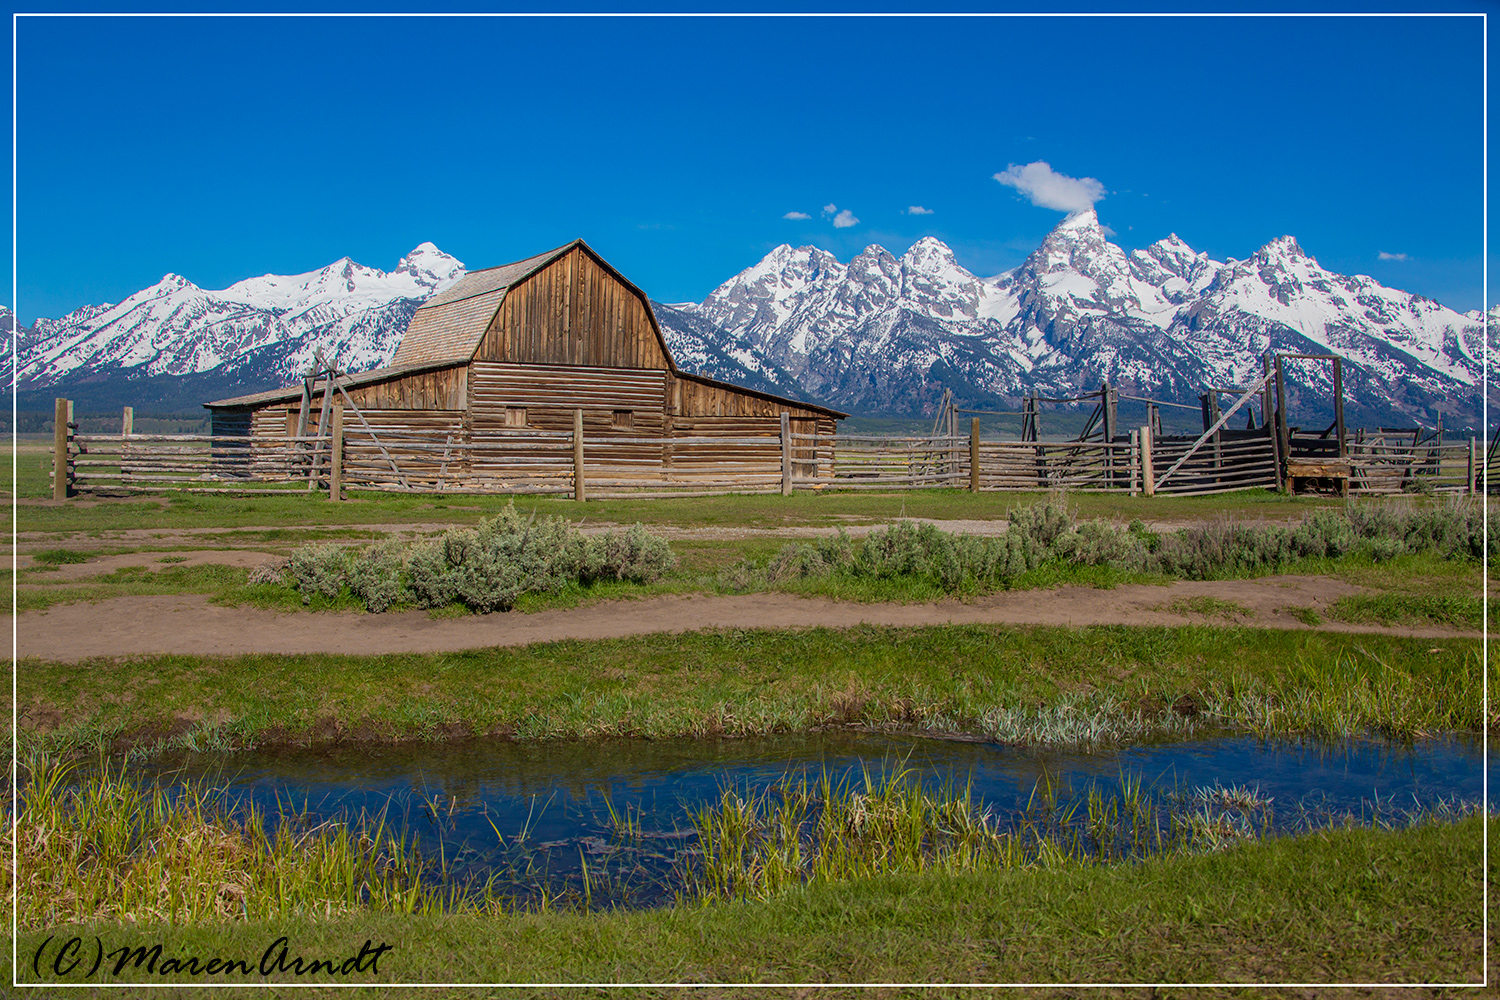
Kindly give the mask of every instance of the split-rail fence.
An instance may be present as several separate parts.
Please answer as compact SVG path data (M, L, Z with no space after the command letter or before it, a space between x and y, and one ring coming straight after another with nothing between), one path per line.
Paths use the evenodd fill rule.
M1018 441L983 439L977 419L968 434L940 433L923 436L796 434L783 418L779 435L677 437L585 436L580 418L571 432L513 429L464 433L459 429L423 431L347 423L336 406L329 433L320 436L133 434L128 411L120 434L79 433L69 401L59 399L54 444L54 496L169 490L254 494L326 492L336 498L349 488L400 492L658 496L838 489L964 488L972 491L1057 489L1145 494L1197 495L1286 486L1289 473L1316 478L1323 437L1218 429L1196 437L1162 437L1147 425L1111 441ZM1484 486L1484 456L1473 440L1458 444L1376 432L1347 442L1347 455L1328 457L1341 468L1337 478L1355 492L1473 491Z

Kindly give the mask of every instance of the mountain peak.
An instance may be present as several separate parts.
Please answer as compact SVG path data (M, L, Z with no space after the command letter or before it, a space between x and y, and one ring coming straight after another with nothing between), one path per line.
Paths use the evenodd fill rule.
M411 275L419 285L433 288L456 281L463 274L465 267L463 263L440 249L430 241L424 241L405 255L391 274Z
M1265 245L1262 249L1262 253L1269 256L1274 255L1296 257L1307 257L1306 253L1300 246L1295 237L1291 235L1283 235Z
M143 291L153 294L166 294L183 289L196 287L191 281L175 273L168 272L154 285Z
M914 243L901 258L904 265L915 269L930 270L956 265L956 260L950 247L935 237L927 236Z
M1054 231L1072 230L1102 229L1095 208L1090 208L1085 210L1071 213L1056 227Z

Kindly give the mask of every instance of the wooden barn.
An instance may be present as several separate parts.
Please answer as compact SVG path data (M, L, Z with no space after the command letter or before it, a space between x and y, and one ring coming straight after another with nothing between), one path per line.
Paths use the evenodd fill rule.
M590 482L603 486L689 485L730 480L765 485L782 473L783 414L792 435L833 435L843 413L681 371L674 362L646 296L578 239L564 246L514 263L471 272L419 308L388 367L338 377L333 402L345 404L346 482L357 483L364 468L374 482L416 488L509 488L572 476L569 454L578 410ZM213 435L247 435L256 446L270 439L318 436L329 381L326 377L283 389L210 402ZM792 448L797 479L832 478L831 446L802 442Z

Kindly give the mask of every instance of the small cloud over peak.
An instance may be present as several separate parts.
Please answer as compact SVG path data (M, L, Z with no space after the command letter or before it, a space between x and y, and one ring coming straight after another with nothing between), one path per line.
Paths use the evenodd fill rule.
M1378 255L1378 259L1382 261L1399 261L1403 262L1409 260L1409 255L1405 253L1393 253L1382 251Z
M833 216L837 211L837 207L834 203L830 203L822 207L822 213L826 216Z
M781 218L788 220L807 220L812 217L806 213L795 211L791 211L784 214Z
M993 175L995 180L1027 196L1033 205L1073 214L1091 209L1096 202L1103 199L1106 189L1099 180L1089 177L1077 178L1055 171L1044 161L1036 161L1025 165L1009 164L1006 170Z
M934 211L919 205L912 205L905 209L903 214L914 215L929 215L934 214Z
M833 220L833 224L835 228L848 228L858 224L860 220L847 208L837 213Z

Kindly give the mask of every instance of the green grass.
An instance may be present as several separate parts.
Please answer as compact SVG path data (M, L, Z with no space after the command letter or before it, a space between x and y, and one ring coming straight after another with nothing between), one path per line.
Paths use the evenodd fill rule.
M1481 597L1453 594L1386 592L1386 593L1349 595L1338 600L1328 611L1328 616L1335 620L1353 623L1372 623L1388 626L1437 626L1480 630L1483 620L1483 603ZM1491 626L1500 625L1500 606L1491 610Z
M254 965L270 943L285 935L295 956L344 959L368 940L392 946L373 975L315 976L310 982L479 983L740 983L1479 982L1483 941L1481 820L1477 817L1398 830L1341 829L1247 844L1209 855L1165 857L1124 865L891 875L800 888L768 901L602 914L547 913L513 917L353 915L191 925L94 923L21 932L17 952L31 957L49 934L99 935L107 950L162 944L164 957L242 957ZM131 966L116 980L110 963L90 980L98 985L151 978ZM765 990L720 987L708 996L762 997ZM224 997L241 991L198 987L171 995ZM468 989L431 989L423 997L470 996ZM817 995L858 997L883 994L832 988ZM204 982L169 972L161 982ZM397 990L369 990L371 996L408 995ZM531 989L521 995L556 995L552 989ZM35 975L23 960L22 982ZM664 988L643 995L677 996ZM1228 995L1266 995L1249 989ZM297 995L324 995L314 987Z
M1132 739L1181 727L1170 707L1187 701L1207 719L1277 732L1385 732L1397 735L1481 727L1478 640L1439 640L1203 625L1182 627L1015 628L994 626L777 630L721 630L425 655L98 658L75 664L20 662L17 677L22 748L74 753L101 747L149 752L174 747L229 749L262 742L314 742L343 739L418 740L494 734L518 739L746 735L850 724L980 732L1028 743Z
M1208 595L1200 595L1192 597L1174 600L1167 609L1177 614L1224 618L1230 620L1255 617L1255 612L1240 602L1219 598Z
M423 880L441 874L421 859L406 836L389 828L383 815L314 826L290 809L268 825L262 807L233 800L224 788L193 782L173 793L132 783L117 769L94 775L70 789L70 768L40 757L27 761L20 795L18 921L26 927L47 927L91 918L182 923L229 919L277 919L310 912L341 913L358 910L418 913L453 909L450 890Z
M38 551L31 553L33 560L38 563L49 566L57 566L67 564L82 564L97 556L97 552L59 548Z
M1314 607L1300 606L1288 606L1282 609L1304 624L1311 626L1321 625L1324 621L1323 617Z
M247 571L241 568L215 564L200 564L191 566L169 565L160 569L143 566L129 566L78 580L54 582L43 577L27 575L23 583L46 586L23 586L16 590L16 609L21 612L43 610L57 604L97 601L124 596L191 594L210 594L221 600L236 601L254 601L259 591L281 588L251 588L245 586Z

